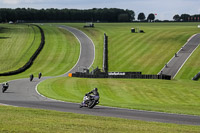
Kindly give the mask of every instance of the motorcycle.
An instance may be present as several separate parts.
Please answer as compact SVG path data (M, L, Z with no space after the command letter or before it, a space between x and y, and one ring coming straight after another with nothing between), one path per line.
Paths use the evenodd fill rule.
M30 76L30 81L32 81L34 77L32 73Z
M4 93L8 88L8 86L4 85L3 84L2 93Z
M91 109L96 105L99 104L99 97L94 96L87 94L86 94L83 99L83 102L81 102L80 107L80 108L85 107L87 107Z

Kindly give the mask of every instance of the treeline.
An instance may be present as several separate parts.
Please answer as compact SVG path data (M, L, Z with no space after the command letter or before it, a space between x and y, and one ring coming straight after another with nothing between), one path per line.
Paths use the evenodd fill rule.
M142 12L138 14L138 18L136 18L140 21L147 22L151 22L155 20L155 15L158 15L156 14L150 13L146 19L146 17L144 13Z
M196 15L183 14L181 15L176 14L176 16L175 14L173 18L174 20L175 21L180 22L178 21L185 22L200 22L200 14Z
M0 11L0 22L5 22L14 21L12 22L21 21L47 21L57 21L80 22L78 21L85 22L98 22L96 21L103 22L130 22L134 20L135 19L135 15L134 11L115 8L102 8L104 9L99 8L87 9L83 10L75 9L53 9L55 8L47 9L42 9L22 8L11 9L5 8L1 8Z

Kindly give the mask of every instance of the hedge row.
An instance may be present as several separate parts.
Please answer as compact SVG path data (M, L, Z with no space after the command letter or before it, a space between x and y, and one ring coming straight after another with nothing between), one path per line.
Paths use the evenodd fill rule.
M29 68L30 68L34 61L40 53L44 46L45 42L45 38L43 29L39 26L37 25L32 25L35 26L38 28L39 28L41 35L41 42L38 48L35 52L31 57L27 63L22 67L16 70L8 72L2 73L0 73L0 76L6 76L15 75L21 73L25 71Z

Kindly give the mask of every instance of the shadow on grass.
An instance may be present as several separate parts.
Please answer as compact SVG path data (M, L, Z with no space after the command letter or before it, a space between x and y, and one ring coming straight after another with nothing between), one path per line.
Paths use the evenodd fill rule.
M6 33L9 29L10 31L10 28L0 27L0 33Z
M7 39L11 37L9 37L0 37L0 39Z

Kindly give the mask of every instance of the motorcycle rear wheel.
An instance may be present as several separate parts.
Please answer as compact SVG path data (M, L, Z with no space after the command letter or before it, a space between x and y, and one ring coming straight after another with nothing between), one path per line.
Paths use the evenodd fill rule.
M88 108L92 109L96 104L96 102L97 101L93 100L88 104Z
M2 93L3 93L7 90L5 88L2 88Z

